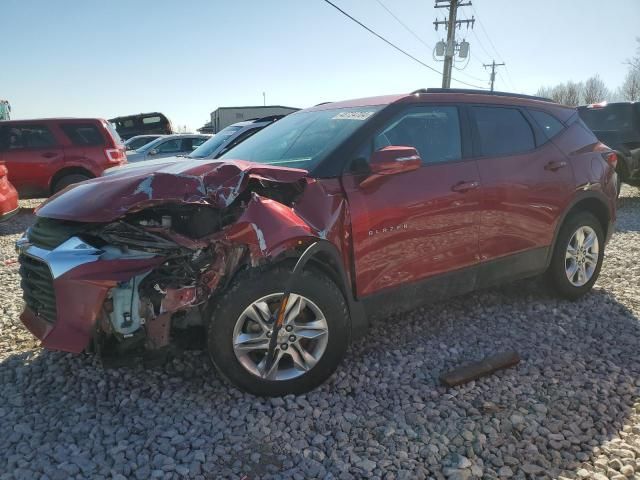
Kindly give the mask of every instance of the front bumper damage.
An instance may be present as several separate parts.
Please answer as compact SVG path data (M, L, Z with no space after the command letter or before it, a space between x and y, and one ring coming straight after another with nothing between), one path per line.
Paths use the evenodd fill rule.
M251 268L300 254L310 243L321 242L331 247L344 275L350 262L349 250L341 247L350 236L345 202L338 181L320 182L297 175L289 183L265 179L266 172L262 172L259 179L242 172L239 180L228 181L213 193L206 188L178 197L174 190L184 191L184 185L168 182L167 174L146 176L130 188L136 199L131 210L125 210L122 197L106 217L107 222L100 223L95 211L111 207L105 204L88 211L85 204L95 202L85 183L81 186L86 200L78 205L78 215L60 205L63 195L36 212L44 221L64 223L63 233L78 232L58 245L46 236L30 232L17 244L26 306L20 320L40 340L45 348L80 353L93 343L100 352L105 345L104 339L151 350L158 350L170 345L172 328L205 324L204 314L209 301L227 287L239 269ZM192 227L200 234L192 235L179 226L182 221L164 214L167 206L193 212L179 218L198 219ZM215 223L211 211L220 216L220 225L201 235L202 223ZM78 217L88 223L77 225L69 219ZM167 188L168 202L162 202L163 188ZM297 187L279 189L281 183ZM193 183L195 178L189 177L185 182ZM351 280L344 278L344 284L349 285Z

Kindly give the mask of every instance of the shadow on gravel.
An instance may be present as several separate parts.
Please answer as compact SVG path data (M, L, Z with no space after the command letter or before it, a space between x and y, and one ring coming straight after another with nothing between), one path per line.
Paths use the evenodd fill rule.
M616 226L616 231L621 232L640 231L640 223L637 219L634 226L632 221L627 222L627 216L636 215L640 210L640 197L636 196L634 197L620 197L618 203L618 218Z
M34 217L31 209L23 209L19 213L7 221L0 223L0 236L17 234L25 231L34 221Z
M638 354L639 320L604 290L596 290L575 304L550 297L538 281L526 281L433 305L375 324L365 338L354 345L337 374L318 390L299 397L266 400L243 394L220 381L203 352L187 352L162 368L144 369L138 367L102 370L95 358L34 350L8 357L0 363L0 423L5 431L0 436L0 471L41 472L87 476L114 472L146 479L152 470L174 471L191 477L202 473L212 478L283 478L300 471L304 479L348 472L356 479L394 472L397 478L442 477L443 469L463 467L482 478L495 478L499 472L539 478L564 474L573 477L581 462L596 457L599 447L622 428L633 407L640 370ZM520 353L523 361L515 368L448 390L438 385L438 374L455 366L512 347Z

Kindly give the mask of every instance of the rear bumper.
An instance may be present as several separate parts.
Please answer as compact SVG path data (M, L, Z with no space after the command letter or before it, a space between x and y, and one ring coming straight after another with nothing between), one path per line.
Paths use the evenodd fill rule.
M0 177L0 222L8 220L19 211L18 194L16 190L6 177Z
M20 209L17 206L14 210L3 213L2 214L2 209L0 209L0 223L7 221L18 213Z

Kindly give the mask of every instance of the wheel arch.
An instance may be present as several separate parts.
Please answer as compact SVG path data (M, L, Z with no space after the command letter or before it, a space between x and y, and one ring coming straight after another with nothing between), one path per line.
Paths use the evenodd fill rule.
M95 174L88 169L80 166L69 166L63 168L59 170L53 175L49 184L49 190L52 195L54 192L54 188L57 182L65 176L73 174L79 174L88 176L90 178L95 178Z
M567 220L577 213L585 211L591 213L597 218L601 225L605 238L608 239L612 233L613 226L611 222L611 212L606 199L605 195L599 192L585 192L574 200L556 225L552 244L547 256L547 268L550 263L555 249L560 230Z

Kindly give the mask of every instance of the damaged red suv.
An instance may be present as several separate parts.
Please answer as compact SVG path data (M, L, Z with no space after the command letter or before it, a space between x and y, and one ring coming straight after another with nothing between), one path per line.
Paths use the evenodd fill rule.
M92 349L103 355L137 353L143 356L168 350L184 328L204 328L210 357L221 374L239 388L261 396L305 392L324 382L338 366L350 341L362 333L371 318L410 309L430 300L544 273L557 294L574 299L589 291L598 276L606 243L613 231L616 191L615 156L581 122L575 110L541 99L510 94L430 89L407 94L325 104L289 115L215 160L175 160L87 181L51 198L37 212L37 221L18 243L25 307L21 320L46 348L75 352Z

